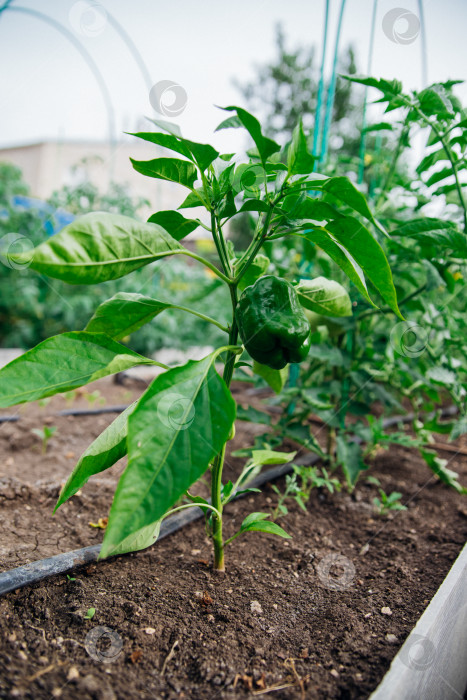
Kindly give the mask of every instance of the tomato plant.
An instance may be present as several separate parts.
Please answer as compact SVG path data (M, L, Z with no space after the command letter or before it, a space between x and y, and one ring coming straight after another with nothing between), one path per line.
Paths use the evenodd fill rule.
M285 239L323 250L356 287L368 304L374 306L368 290L370 283L390 309L402 320L389 264L381 246L369 228L386 235L363 196L346 177L327 177L316 173L302 125L298 124L286 149L264 135L257 119L242 108L227 107L228 116L217 128L245 128L255 146L245 159L219 153L213 146L186 140L172 123L154 122L160 130L135 134L139 138L182 155L132 162L134 168L145 176L176 183L190 191L177 211L156 211L145 224L119 214L91 213L79 218L27 254L31 269L71 284L92 285L114 280L157 261L184 256L209 269L230 293L231 319L227 326L209 315L209 297L203 311L135 293L119 292L98 307L84 329L50 337L0 370L0 406L5 407L65 392L138 364L159 365L162 370L142 396L111 424L83 454L60 495L56 508L78 491L90 477L110 467L126 454L129 462L116 488L100 557L145 548L156 540L162 519L175 510L196 505L204 510L214 549L214 569L224 570L224 546L244 532L256 531L289 536L264 513L249 514L238 531L225 542L223 534L223 508L248 481L240 477L236 484L221 482L226 444L232 436L237 407L229 388L235 367L246 363L273 385L283 385L288 360L304 359L309 341L309 326L303 309L341 318L352 314L349 297L342 285L327 277L291 284L270 274L270 284L261 284L270 262L261 252L266 245L269 251ZM171 307L196 316L224 332L225 342L205 358L170 369L129 349L120 341ZM255 217L255 229L246 250L237 251L225 233L229 221L245 211ZM210 231L217 253L217 261L209 261L182 244L183 238L201 225ZM265 450L246 466L249 475L264 464L290 460L290 456ZM211 477L211 502L190 493L189 488L209 469ZM206 208L210 227L199 218L187 218L180 209ZM185 495L191 503L172 508ZM223 359L223 371L220 377L215 364ZM10 256L18 262L25 262L21 253ZM261 294L252 293L259 277Z

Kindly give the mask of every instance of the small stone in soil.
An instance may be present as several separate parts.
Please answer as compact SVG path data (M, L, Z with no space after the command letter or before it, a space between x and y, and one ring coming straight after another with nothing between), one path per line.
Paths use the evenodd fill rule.
M144 632L149 635L151 635L155 634L156 630L154 628L148 627L144 629Z
M330 672L330 673L333 677L338 678L339 676L339 674L337 670L336 669L332 669Z
M392 643L390 644L395 644L399 641L398 640L397 636L391 633L387 633L385 637L387 642Z
M388 616L392 615L392 612L390 608L386 606L385 606L381 608L381 613Z
M262 607L258 601L251 601L250 605L251 611L251 612L261 614L263 613Z

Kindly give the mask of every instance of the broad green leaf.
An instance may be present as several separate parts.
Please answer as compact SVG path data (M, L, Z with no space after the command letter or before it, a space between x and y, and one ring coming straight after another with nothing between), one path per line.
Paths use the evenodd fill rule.
M238 285L238 289L242 291L247 287L253 284L261 276L266 273L270 265L270 261L268 257L262 254L258 254L246 270Z
M262 377L276 394L280 393L287 380L289 370L288 365L281 370L277 370L269 367L254 360L252 370L253 368L254 373Z
M128 421L128 465L119 482L113 502L101 552L101 557L110 556L125 538L161 518L166 512L206 470L214 457L221 450L229 435L235 418L235 403L227 387L214 368L214 363L218 353L213 353L199 362L189 361L186 365L169 370L155 379L143 396Z
M178 159L172 158L160 158L147 161L138 161L130 158L133 168L138 172L146 176L177 183L192 189L198 175L197 169L192 163Z
M144 526L138 530L132 533L113 548L112 555L118 555L145 549L155 543L159 536L163 518Z
M278 211L285 214L289 221L298 220L330 221L341 217L340 213L328 203L321 200L309 197L303 198L299 198L295 195L291 195L285 198Z
M393 236L408 237L413 238L423 244L427 244L434 247L438 251L440 248L452 250L454 254L463 258L467 257L467 241L465 235L461 233L453 222L439 219L426 217L422 219L416 219L400 226L392 233Z
M244 126L238 117L239 116L233 115L224 120L216 127L215 132L225 129L230 128L241 128Z
M371 222L376 224L374 217L369 208L364 196L351 182L347 177L334 177L324 182L320 189L330 194L340 201L346 204Z
M93 284L119 278L157 259L185 249L162 228L156 224L139 222L129 217L114 214L90 213L77 219L33 250L30 267L53 278L61 279L71 284ZM21 261L21 254L10 256L16 260ZM29 258L32 252L28 251Z
M329 223L326 228L339 243L343 245L360 267L384 300L399 318L404 319L397 305L397 297L393 282L391 270L385 255L380 245L365 227L356 219L352 217L344 217L340 219Z
M418 97L421 110L428 116L436 115L439 117L453 117L454 115L453 107L448 93L444 87L439 84L435 84L418 93Z
M203 188L195 188L195 190L188 195L184 201L178 208L178 209L198 207L199 206L206 206L204 202L204 192Z
M103 377L120 372L139 364L162 365L136 353L103 334L96 334L83 331L73 331L49 338L0 369L0 408L40 399L77 388Z
M131 135L144 140L176 152L191 160L191 154L183 139L176 135L168 133L148 132L136 132L138 133L126 132Z
M164 134L152 132L139 132L132 135L142 139L172 150L192 160L193 158L203 171L220 155L211 145L193 142L171 134Z
M200 221L193 219L187 219L177 211L172 211L160 211L150 216L148 222L159 225L167 231L175 240L179 241L200 226Z
M85 328L87 332L104 333L118 341L129 335L150 321L163 311L173 306L169 303L160 301L135 293L119 292L110 299L102 303L97 309Z
M350 298L344 287L334 280L330 280L324 277L318 277L312 280L301 280L295 288L302 306L315 312L327 316L337 317L352 316L352 310Z
M259 121L252 115L244 109L234 106L223 108L227 111L235 111L237 115L238 119L248 132L252 138L258 150L261 160L264 162L274 153L280 150L280 145L263 135ZM225 122L222 128L225 128ZM234 124L230 124L229 126L234 126Z
M54 512L67 500L75 494L87 482L90 477L107 469L112 466L127 453L127 425L129 416L136 406L135 401L109 425L83 453L62 490L54 510Z
M350 487L354 487L361 472L370 468L363 462L361 445L357 443L349 441L347 436L337 435L337 459L342 468L348 484Z
M290 539L292 537L279 526L275 523L265 519L269 517L269 513L252 513L244 519L240 528L241 533L253 531L263 532L270 534L274 534L284 538Z
M452 177L454 175L452 167L445 167L440 170L435 172L427 179L425 183L428 188L444 180L448 177Z
M310 152L305 134L303 130L303 126L301 120L300 120L293 132L291 144L288 149L287 160L288 171L290 175L303 174L308 174L313 171L314 163L315 159Z
M306 232L302 237L317 245L328 254L356 286L365 298L374 306L375 306L369 296L363 271L344 246L338 242L324 229L315 227L310 231Z
M261 200L257 199L249 199L244 202L240 208L237 213L249 212L254 211L267 213L271 207L267 203Z

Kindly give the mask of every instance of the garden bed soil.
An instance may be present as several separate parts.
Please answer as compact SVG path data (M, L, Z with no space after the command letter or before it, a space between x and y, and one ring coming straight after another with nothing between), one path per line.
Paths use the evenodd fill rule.
M378 684L394 656L441 583L465 541L467 533L467 504L463 497L438 482L415 451L396 446L377 455L370 469L387 493L400 490L409 510L377 517L371 504L377 490L362 477L353 495L313 490L306 513L289 501L289 515L278 522L294 537L288 541L253 532L236 539L226 551L226 575L211 572L211 548L200 520L145 551L98 563L17 591L0 598L0 698L71 698L112 700L126 698L245 698L263 694L272 698L366 698ZM33 405L20 409L21 421L0 428L1 569L5 570L44 557L100 542L103 531L88 524L106 516L122 463L93 479L51 518L58 491L80 453L115 416L55 417L50 414L65 407L58 396L44 408ZM228 505L225 529L229 537L250 511L271 511L277 499L269 485L261 493ZM120 387L106 380L98 384L107 404L129 403L141 392L141 386ZM59 427L43 457L30 429L50 423ZM232 450L250 444L261 427L239 422ZM467 480L467 457L449 453L450 467ZM227 456L227 476L237 473L244 461ZM83 619L89 607L96 611L91 620Z

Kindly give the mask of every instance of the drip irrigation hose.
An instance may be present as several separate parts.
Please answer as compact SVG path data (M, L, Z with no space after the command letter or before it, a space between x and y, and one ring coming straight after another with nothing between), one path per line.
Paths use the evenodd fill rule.
M88 565L97 561L101 545L95 545L71 551L34 562L0 573L0 595L38 582L55 575L65 573L81 566ZM168 536L203 516L202 510L194 506L193 509L181 511L175 515L163 521L158 540ZM269 469L262 473L248 484L248 487L258 488L270 481L281 478L293 470L293 464L284 464ZM383 427L387 428L402 423L410 422L417 416L413 412L406 415L393 416L383 420ZM315 453L309 453L293 462L301 466L310 466L316 464L321 458ZM451 406L441 411L442 417L455 415L457 411L457 406ZM427 419L434 418L436 411L427 415ZM352 441L358 443L362 442L361 438L356 438ZM246 494L240 494L233 499L243 498Z

